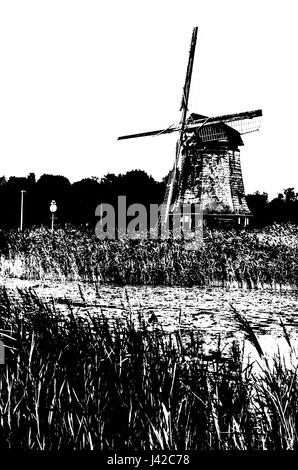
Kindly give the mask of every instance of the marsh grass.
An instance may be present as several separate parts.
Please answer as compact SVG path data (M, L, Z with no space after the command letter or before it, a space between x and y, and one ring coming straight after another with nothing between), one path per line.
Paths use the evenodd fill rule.
M55 305L41 301L33 291L22 290L18 298L11 298L3 287L0 291L0 336L6 347L6 360L0 371L0 449L87 449L110 450L122 449L220 450L297 449L297 368L293 354L291 367L286 367L280 355L271 366L260 356L262 374L254 374L252 364L244 365L242 350L234 343L228 355L223 355L219 342L217 351L209 356L203 353L201 337L190 331L187 340L183 342L179 333L166 334L158 324L147 324L141 312L135 324L128 315L126 325L115 322L111 325L101 312L80 319L69 302L67 315L55 311ZM249 328L244 321L239 327Z
M265 287L278 288L298 285L298 229L293 226L274 226L261 232L204 230L204 242L200 250L186 250L182 240L152 240L148 239L108 240L98 240L93 231L80 230L76 228L57 229L54 233L44 228L28 229L21 233L16 231L0 232L0 276L27 279L76 280L93 282L97 284L188 286L234 286L253 288Z

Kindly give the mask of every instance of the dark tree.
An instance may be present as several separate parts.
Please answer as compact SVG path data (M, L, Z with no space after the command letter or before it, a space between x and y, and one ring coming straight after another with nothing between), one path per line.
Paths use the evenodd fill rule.
M247 203L249 208L253 215L253 225L260 226L265 225L269 222L270 218L269 208L268 203L268 194L264 192L262 194L258 190L254 194L250 194L246 196Z
M298 194L294 192L294 188L286 188L283 194L278 194L278 197L273 199L269 204L269 208L271 216L271 221L280 223L287 222L298 223Z
M56 216L58 224L64 224L65 222L69 222L69 195L71 187L71 184L66 177L58 175L52 175L44 174L39 179L34 186L32 191L28 197L28 206L30 203L30 211L32 215L31 222L35 224L50 224L51 213L49 209L51 200L55 200L57 204L57 211Z
M80 181L73 183L70 190L69 195L68 208L69 206L69 214L71 222L75 224L89 224L95 222L95 210L98 204L103 203L102 187L98 180L94 178L87 178Z
M17 228L20 223L21 201L21 191L27 191L24 195L24 219L29 220L29 209L26 203L27 196L33 190L34 182L31 176L26 177L11 177L7 180L3 177L1 178L0 189L1 213L1 225L5 227L12 227Z

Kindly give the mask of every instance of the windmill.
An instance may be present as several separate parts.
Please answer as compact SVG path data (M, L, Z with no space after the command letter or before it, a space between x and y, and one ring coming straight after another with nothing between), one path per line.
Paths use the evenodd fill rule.
M165 194L160 216L160 222L166 224L172 212L184 204L199 204L204 213L204 217L227 220L233 220L240 224L247 225L251 214L246 203L241 168L239 146L243 145L241 135L259 130L262 111L257 110L213 117L208 117L193 113L187 118L189 96L197 38L197 26L192 33L188 62L180 109L181 117L178 125L163 129L121 136L117 140L160 135L174 132L178 132L173 168L168 177Z

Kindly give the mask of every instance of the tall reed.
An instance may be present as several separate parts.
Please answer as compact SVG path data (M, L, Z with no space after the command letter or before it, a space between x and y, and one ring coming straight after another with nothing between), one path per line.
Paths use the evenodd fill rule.
M298 228L293 226L275 226L261 232L205 230L203 244L198 250L186 250L183 240L152 240L148 239L110 240L98 240L93 232L74 228L58 229L53 233L45 228L28 229L22 233L14 231L0 233L0 276L28 279L78 280L123 285L133 285L228 286L233 285L247 288L294 286L298 286Z
M297 449L297 375L293 357L292 368L286 368L280 356L271 368L265 364L263 374L255 374L251 365L243 365L241 350L235 343L227 356L219 348L212 356L203 354L201 334L191 331L183 338L178 334L167 334L157 323L148 325L140 312L139 319L135 324L128 315L125 327L117 321L111 324L101 312L81 318L77 317L70 303L67 315L55 311L54 304L42 302L33 291L22 290L18 298L12 298L3 287L0 291L0 336L6 346L6 360L0 371L0 448L5 449L83 449L116 450L121 448L138 450L147 449L195 450L220 449L224 450Z

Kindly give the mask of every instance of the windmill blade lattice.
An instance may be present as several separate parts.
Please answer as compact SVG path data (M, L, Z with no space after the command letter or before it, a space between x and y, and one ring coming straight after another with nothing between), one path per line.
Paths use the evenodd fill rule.
M261 124L261 117L256 117L252 119L246 118L248 119L240 119L239 121L235 120L231 122L227 122L228 125L237 131L241 134L245 134L254 132L259 131Z

